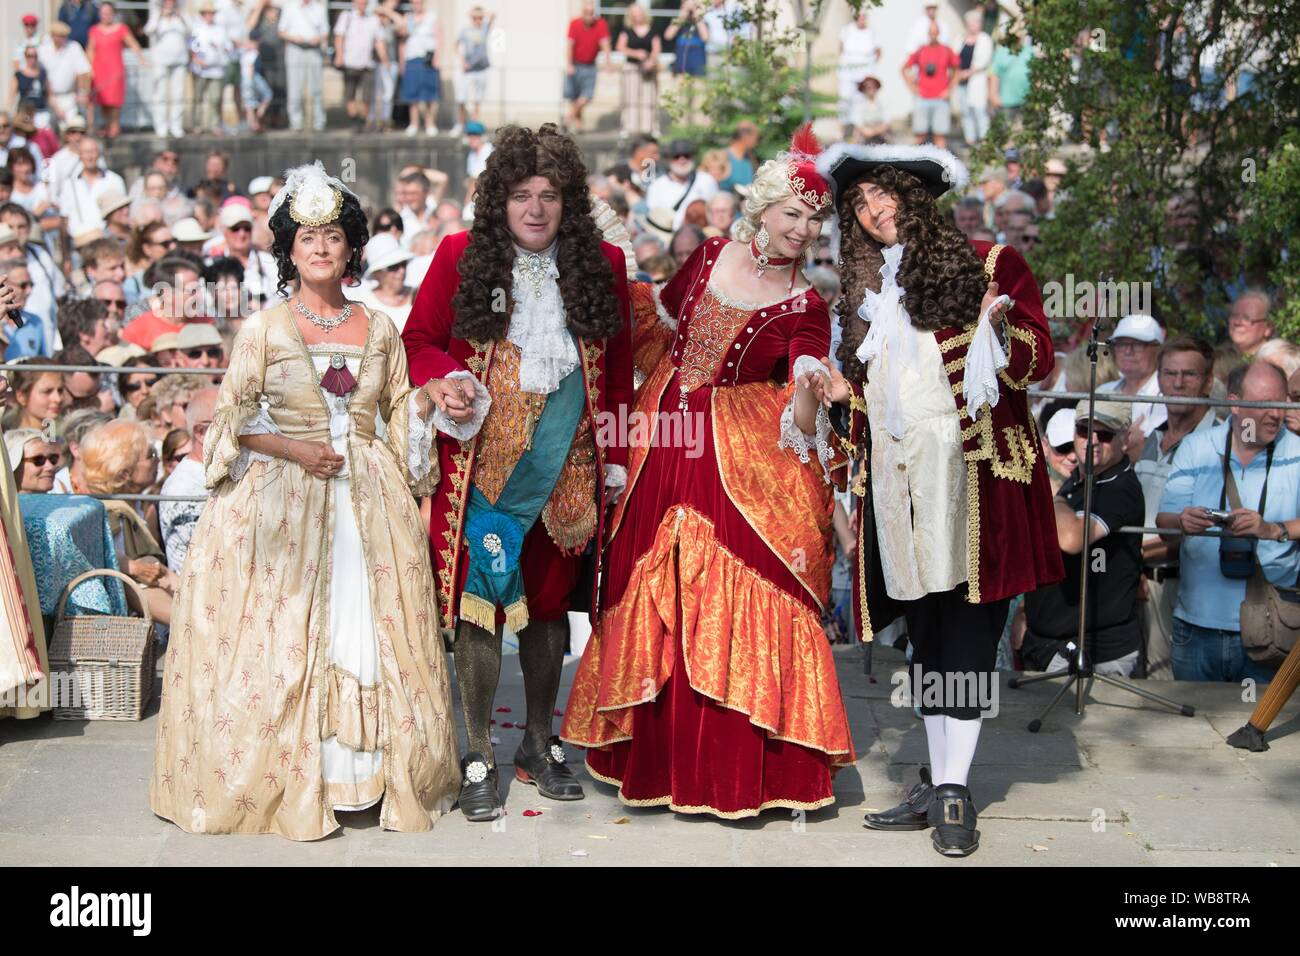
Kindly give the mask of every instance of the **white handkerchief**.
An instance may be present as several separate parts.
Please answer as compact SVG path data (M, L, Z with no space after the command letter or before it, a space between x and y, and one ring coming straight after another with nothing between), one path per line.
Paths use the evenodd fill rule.
M963 392L969 416L974 421L982 405L996 406L999 397L997 373L1008 365L1008 357L989 318L990 311L1001 304L1011 302L1010 296L1004 294L999 296L981 316L967 353L963 386Z

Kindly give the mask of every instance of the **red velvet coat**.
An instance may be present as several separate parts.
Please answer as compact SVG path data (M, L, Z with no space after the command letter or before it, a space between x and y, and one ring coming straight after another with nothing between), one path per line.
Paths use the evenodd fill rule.
M494 341L464 340L453 335L454 314L451 303L460 283L459 261L472 240L470 231L446 237L440 244L415 299L402 335L408 358L411 383L416 387L459 370L468 370L485 383L494 350ZM468 489L472 481L477 438L464 443L438 432L437 441L441 478L432 502L430 540L442 627L453 628L457 617L466 551L462 528ZM633 391L630 308L624 252L616 246L601 241L601 251L613 270L613 285L623 322L620 332L608 340L579 341L582 371L587 388L587 406L596 433L598 474L603 474L604 464L627 465L626 444L602 448L598 441L606 429L596 428L597 415L603 412L618 416L623 405L630 411ZM606 499L603 480L598 480L599 512L595 543L603 542ZM592 575L591 615L597 610L596 575Z
M961 418L963 446L967 467L967 503L969 518L968 579L970 603L988 603L1032 591L1064 579L1064 570L1057 538L1052 494L1026 389L1049 374L1056 358L1038 287L1026 262L1013 248L976 240L970 243L985 262L985 271L1014 302L1002 328L1009 361L999 376L999 399L995 407L985 406L973 422L967 414L963 389L966 354L976 326L943 329L935 333ZM858 560L864 549L862 541L855 555L854 605L866 640L872 636L871 605L884 590L868 580L869 569ZM853 383L851 435L844 444L851 457L865 457L867 424L861 383ZM852 490L861 497L866 493L866 459Z

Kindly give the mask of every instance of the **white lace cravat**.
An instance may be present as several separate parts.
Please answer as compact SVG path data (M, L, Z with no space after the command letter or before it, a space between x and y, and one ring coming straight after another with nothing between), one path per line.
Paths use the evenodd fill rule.
M545 251L534 253L516 246L516 256L512 273L512 294L515 303L507 338L521 350L519 384L521 391L537 394L551 394L565 377L576 368L579 360L576 346L566 324L566 316L558 285L558 269L555 259L557 240Z
M865 289L864 300L858 311L859 317L869 323L869 329L856 353L857 359L865 365L885 354L884 364L886 402L884 424L892 436L901 439L906 431L900 382L902 370L916 363L918 356L919 332L913 324L902 301L904 290L896 281L897 272L904 248L904 244L895 244L882 250L884 258L880 271L882 280L880 293Z

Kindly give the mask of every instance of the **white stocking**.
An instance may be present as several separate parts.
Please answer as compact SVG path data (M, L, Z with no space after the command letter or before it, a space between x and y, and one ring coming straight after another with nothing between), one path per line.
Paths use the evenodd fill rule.
M943 717L945 746L944 766L945 776L941 778L935 777L935 784L948 783L966 786L969 772L976 750L982 722L980 718L965 720L949 717Z
M925 725L930 762L930 769L932 781L936 786L945 781L946 762L945 757L946 750L945 723L946 718L942 715L924 715L923 720Z

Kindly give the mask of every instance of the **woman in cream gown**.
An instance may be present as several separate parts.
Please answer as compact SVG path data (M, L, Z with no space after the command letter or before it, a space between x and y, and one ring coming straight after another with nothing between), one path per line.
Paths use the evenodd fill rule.
M427 397L409 387L402 340L388 317L353 304L351 318L322 335L297 314L301 304L322 329L346 311L338 270L358 275L366 223L354 196L317 166L292 170L270 217L283 281L309 268L294 299L252 316L240 330L205 444L206 480L213 493L195 529L175 603L150 797L153 811L191 832L273 832L299 841L321 838L339 827L333 811L362 809L383 799L379 822L386 829L421 832L452 806L460 784L447 670L438 631L427 540L413 495L427 494L439 475L428 455L432 438ZM339 269L319 282L320 251L300 252L311 242L337 244ZM328 341L309 346L302 329ZM377 417L386 424L386 439L376 434Z

